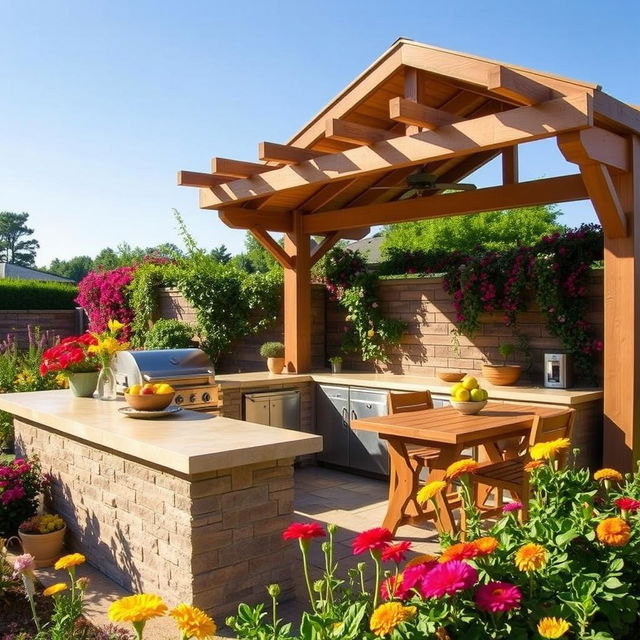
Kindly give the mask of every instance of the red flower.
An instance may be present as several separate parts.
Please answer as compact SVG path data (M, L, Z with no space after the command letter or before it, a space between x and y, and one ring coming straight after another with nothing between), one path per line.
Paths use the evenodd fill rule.
M353 553L357 555L369 551L380 551L384 549L392 539L392 534L388 529L381 527L377 527L360 533L352 542Z
M622 510L634 512L640 509L640 501L627 497L622 497L615 500L615 505Z
M479 609L492 613L509 611L520 606L522 595L518 587L510 583L502 582L492 582L478 588L474 597L475 602Z
M419 592L424 598L439 597L446 595L452 595L462 590L468 589L475 585L478 579L478 573L476 569L464 562L455 560L441 564L438 564L424 576L418 588Z
M383 548L382 553L382 561L387 562L392 561L398 564L404 560L406 551L410 550L411 544L409 541L401 541L389 545Z
M297 539L307 541L317 537L326 537L326 533L323 527L322 527L316 523L292 523L288 528L284 530L282 537L284 540Z

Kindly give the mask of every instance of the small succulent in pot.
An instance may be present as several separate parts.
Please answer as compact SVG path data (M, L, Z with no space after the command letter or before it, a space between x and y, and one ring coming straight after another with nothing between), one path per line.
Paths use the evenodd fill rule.
M267 358L267 365L270 372L276 374L281 373L284 366L284 355L285 351L284 344L277 342L265 342L260 348L260 355L265 358Z
M46 534L63 529L65 525L64 521L58 514L46 514L42 515L37 515L30 518L21 523L18 530L23 533L34 534Z

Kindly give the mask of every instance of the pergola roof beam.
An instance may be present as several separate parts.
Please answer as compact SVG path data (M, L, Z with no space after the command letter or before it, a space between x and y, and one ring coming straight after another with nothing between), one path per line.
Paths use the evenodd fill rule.
M389 115L391 119L410 125L414 125L430 130L463 121L464 118L442 110L426 106L416 102L398 97L389 100Z
M204 188L211 188L228 182L228 177L222 176L217 176L210 173L187 171L177 171L177 185Z
M249 230L256 239L281 265L284 269L292 269L294 266L294 259L272 238L270 234L257 225Z
M549 87L541 84L511 69L500 65L497 65L488 72L487 88L491 91L516 102L521 104L530 106L553 99L554 93Z
M211 161L211 173L230 178L246 178L253 175L271 171L279 167L270 166L251 162L241 161L219 157L214 157Z
M232 228L247 229L258 227L271 231L282 232L291 232L292 228L291 213L273 213L240 208L241 207L231 207L220 211L219 214L220 219L228 226Z
M606 166L597 163L579 166L589 196L600 221L605 236L609 238L625 238L628 234L626 217L621 205L619 197L608 170Z
M369 145L396 137L398 137L398 133L389 131L339 119L328 119L326 123L325 136L328 139L336 140L356 145Z
M274 162L289 165L301 163L308 161L320 156L325 155L323 152L313 151L307 149L279 144L266 141L259 143L258 152L259 159L263 161Z
M523 107L468 120L411 136L403 136L377 143L369 147L360 147L302 162L294 167L285 167L251 178L234 181L210 190L201 191L201 208L217 209L224 205L245 201L276 192L316 184L326 184L337 178L358 177L421 164L432 161L467 155L480 151L495 149L554 136L559 133L592 126L593 120L591 97L588 93L555 100L532 107Z
M567 160L581 165L588 163L602 163L614 169L624 173L630 170L630 147L627 139L614 133L598 127L593 127L588 129L568 133L558 136L558 144L563 154Z
M446 195L420 198L319 213L304 216L302 221L304 234L320 234L332 230L346 229L350 226L378 225L417 220L429 218L514 208L588 199L588 194L580 174L565 176L515 184L487 188Z

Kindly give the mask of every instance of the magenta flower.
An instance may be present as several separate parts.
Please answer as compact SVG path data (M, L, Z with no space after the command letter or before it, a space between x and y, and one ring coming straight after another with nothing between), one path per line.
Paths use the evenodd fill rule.
M518 587L510 583L502 582L494 582L480 586L474 595L474 599L479 609L492 613L503 612L509 611L520 606L522 595Z
M502 511L504 513L508 513L517 511L523 509L524 505L521 502L517 501L513 501L508 503L503 506Z
M476 584L478 578L478 574L477 570L465 562L455 560L445 563L439 564L426 574L418 587L419 592L424 598L439 597L446 595L453 595L459 591L469 589Z

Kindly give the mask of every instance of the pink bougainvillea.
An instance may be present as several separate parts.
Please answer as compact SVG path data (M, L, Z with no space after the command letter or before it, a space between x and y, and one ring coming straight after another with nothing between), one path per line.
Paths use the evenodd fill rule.
M89 330L98 333L107 330L107 322L114 318L125 325L121 336L126 342L130 337L130 326L133 319L133 312L129 305L127 298L127 287L132 279L136 267L123 267L105 271L91 271L79 284L79 294L76 301L85 311L89 319Z

